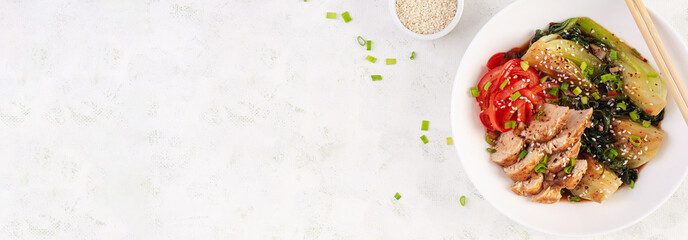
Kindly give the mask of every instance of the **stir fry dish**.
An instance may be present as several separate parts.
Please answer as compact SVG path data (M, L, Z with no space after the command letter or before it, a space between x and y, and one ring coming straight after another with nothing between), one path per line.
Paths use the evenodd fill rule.
M490 160L501 167L514 182L510 189L515 193L539 203L555 203L563 199L573 202L588 200L600 203L608 199L624 184L633 189L640 169L655 156L662 142L664 132L660 127L667 101L667 88L659 74L637 50L588 17L569 18L561 23L550 23L546 30L536 30L531 40L523 46L495 54L486 62L487 72L471 90L480 109L479 118L486 129L485 141L489 144Z

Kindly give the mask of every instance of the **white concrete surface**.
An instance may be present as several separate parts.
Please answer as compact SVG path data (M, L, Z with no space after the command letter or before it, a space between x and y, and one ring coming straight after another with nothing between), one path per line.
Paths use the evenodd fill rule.
M396 29L388 15L387 1L261 0L28 1L4 0L0 7L0 239L554 239L511 222L487 203L467 180L453 147L445 145L451 129L449 118L451 87L462 54L475 33L494 14L513 1L503 0L467 0L461 23L447 37L434 41L413 40ZM601 236L595 239L674 239L688 235L688 184L684 183L675 195L651 216L624 231ZM647 5L670 21L686 40L688 36L688 1L647 0ZM373 51L367 52L355 42L358 34L373 41ZM348 10L354 20L345 24L339 14ZM430 120L430 132L420 132L421 120ZM397 65L384 66L384 58L397 58ZM328 11L339 13L336 21L324 18ZM371 82L370 74L382 74L383 81ZM375 65L363 59L369 54L379 59ZM418 138L425 133L431 142L424 146ZM459 196L467 196L466 207L459 205ZM413 62L407 59L412 50L418 54ZM397 191L403 196L399 202L392 197Z

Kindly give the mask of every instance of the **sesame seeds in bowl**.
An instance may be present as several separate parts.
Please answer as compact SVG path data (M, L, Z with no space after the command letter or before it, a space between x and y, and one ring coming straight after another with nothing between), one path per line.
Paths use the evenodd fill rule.
M390 10L396 25L405 33L417 39L428 40L438 39L451 31L457 24L463 10L463 0L390 0Z

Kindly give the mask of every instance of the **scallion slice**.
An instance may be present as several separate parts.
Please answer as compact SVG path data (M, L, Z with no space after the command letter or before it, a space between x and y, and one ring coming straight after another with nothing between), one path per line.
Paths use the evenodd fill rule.
M621 109L624 110L626 110L627 106L625 103L621 102L619 104L618 102L616 106Z
M357 39L358 44L362 46L364 46L366 44L366 40L360 36L358 36Z
M585 72L586 68L587 68L587 64L586 62L582 62L580 67L581 71Z
M588 97L584 96L582 97L581 98L581 102L584 104L588 104Z
M640 118L637 112L635 111L631 111L629 114L630 118L635 121L636 121Z
M646 120L645 119L642 123L643 127L644 127L648 128L651 124L651 122Z
M601 78L601 82L604 82L602 83L609 81L617 80L617 76L615 75L613 75L609 73L604 75L603 75L599 78Z
M569 201L574 202L580 202L581 200L581 198L577 196L569 196L568 199Z
M491 148L487 148L486 150L490 153L494 153L497 151L495 149Z
M550 89L548 93L549 95L557 97L558 95L558 93L559 89L557 88L553 88L551 89Z
M576 96L577 96L582 93L582 90L578 87L577 87L571 92Z
M539 120L541 115L543 114L543 111L541 110L537 113L536 118L536 120Z
M371 50L372 41L368 40L367 42L366 40L366 50L369 51Z
M401 195L397 192L394 196L395 199L398 200L401 198Z
M562 83L560 89L563 91L567 91L569 86L569 84L567 83Z
M642 139L640 137L636 136L631 136L629 139L629 143L630 141L633 145L637 146L640 146L642 142Z
M526 61L521 61L520 64L521 68L525 71L527 71L529 68L529 63Z
M371 63L375 63L377 60L378 59L369 55L365 58L365 59L371 62Z
M428 131L429 125L429 121L425 120L423 120L422 123L421 130L424 131Z
M514 120L505 122L505 128L508 129L513 129L515 128L517 123L515 122L517 121L512 121Z
M500 86L500 90L503 90L508 83L509 85L509 80L504 80Z
M336 19L336 13L334 12L327 12L326 14L326 18L329 19Z
M396 59L392 58L391 59L389 58L387 59L386 60L386 65L392 65L396 64Z
M618 152L614 149L612 148L608 148L602 153L605 155L609 158L613 160L614 159L618 156Z
M540 163L535 166L534 171L537 173L544 173L546 172L546 168L545 164Z
M352 20L349 13L347 12L349 11L342 13L341 15L343 19L345 22L346 23L347 23Z
M473 87L470 89L473 97L478 97L480 95L478 87Z
M461 196L460 199L460 204L463 206L467 205L466 204L466 198L465 196Z
M372 81L377 81L382 80L382 79L381 75L371 75Z
M592 96L595 100L599 100L601 98L599 94L596 92L595 92L591 94Z
M423 134L420 138L424 144L427 144L429 142L426 136L424 135Z
M412 60L416 59L415 58L415 51L412 51L410 58Z
M492 84L492 82L491 81L487 82L488 83L484 86L484 90L487 91L488 91Z
M525 158L528 153L528 151L524 149L524 150L521 151L518 156L520 158L518 159L522 159Z
M452 145L453 143L452 138L451 137L447 137L446 139L447 141L447 145Z
M541 161L542 164L547 164L548 159L548 155L546 154L545 154Z
M521 97L521 93L517 91L518 92L516 92L511 96L511 100L514 101L520 97Z
M492 146L496 145L495 144L492 139L488 136L486 136L485 139L488 144Z
M550 76L545 75L547 76L542 77L540 80L541 83L543 83L547 81L549 77Z
M628 184L631 189L634 189L634 185L635 181L634 180L630 180L632 181Z

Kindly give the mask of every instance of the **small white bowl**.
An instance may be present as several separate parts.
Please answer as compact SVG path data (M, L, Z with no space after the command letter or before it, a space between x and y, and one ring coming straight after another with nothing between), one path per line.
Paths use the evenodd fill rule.
M450 23L442 30L436 33L432 34L422 34L416 33L410 30L403 25L400 20L397 13L396 6L396 0L390 0L389 5L390 13L392 16L393 21L401 31L414 38L422 40L432 40L440 38L444 36L450 32L455 28L459 21L463 12L464 4L464 0L457 0L457 6L456 13L454 17Z

